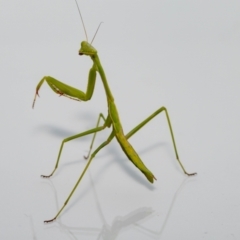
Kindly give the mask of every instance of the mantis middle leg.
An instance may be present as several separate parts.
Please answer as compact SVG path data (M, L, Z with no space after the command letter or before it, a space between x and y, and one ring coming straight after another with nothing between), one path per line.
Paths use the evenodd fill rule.
M107 118L102 126L99 127L99 126L96 127L87 131L74 135L64 139L61 144L57 159L54 170L52 172L50 175L40 175L43 177L47 178L52 176L56 170L58 166L60 158L64 144L67 142L81 137L94 133L94 136L97 132L101 131L107 127L110 127L110 119L108 116ZM104 115L101 114L100 113L99 118ZM98 123L99 121L98 119Z

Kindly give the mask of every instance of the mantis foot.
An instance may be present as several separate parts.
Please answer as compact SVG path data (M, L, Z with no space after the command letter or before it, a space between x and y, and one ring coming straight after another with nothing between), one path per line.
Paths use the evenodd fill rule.
M48 175L41 175L42 178L49 178L53 175L51 173L50 175L46 176Z
M51 174L49 175L41 175L41 177L45 178L49 178L53 175L57 168L56 166L55 168Z
M191 176L197 175L197 173L189 173L185 172L186 175Z
M52 222L56 220L56 217L50 220L45 220L44 223L48 223Z

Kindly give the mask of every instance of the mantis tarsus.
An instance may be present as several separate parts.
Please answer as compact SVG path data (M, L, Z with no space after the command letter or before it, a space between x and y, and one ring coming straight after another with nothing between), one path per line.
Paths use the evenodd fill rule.
M92 140L88 156L86 158L90 157L83 171L70 194L61 208L53 219L45 221L47 223L55 220L59 215L67 204L80 182L88 168L92 160L101 149L111 142L114 137L116 138L123 151L131 162L145 175L149 182L153 183L154 179L156 179L152 172L147 168L140 158L137 153L128 141L128 139L132 136L151 120L161 112L165 112L171 136L176 157L176 158L185 174L189 176L195 175L197 173L189 173L186 171L179 158L171 124L167 109L164 107L160 108L139 124L128 133L124 134L116 106L114 102L114 98L109 87L105 73L100 61L97 51L88 41L81 42L79 53L79 55L85 55L90 57L93 62L93 64L89 72L87 91L84 92L59 81L50 76L44 76L38 84L36 88L36 91L32 107L34 106L39 90L44 82L45 80L52 90L56 93L74 100L82 101L86 101L90 100L93 94L97 72L99 73L106 94L108 107L108 114L106 118L100 112L96 127L78 134L69 137L63 140L60 148L55 167L51 174L47 176L43 175L41 176L47 178L52 176L56 170L58 166L62 150L65 143L71 140L85 136L90 134L94 134ZM95 139L96 133L106 128L112 127L112 131L107 140L97 147L95 151L91 154L91 150ZM105 123L100 127L100 122L101 118ZM80 9L77 4L81 19L82 20ZM86 36L87 36L84 24L83 25Z

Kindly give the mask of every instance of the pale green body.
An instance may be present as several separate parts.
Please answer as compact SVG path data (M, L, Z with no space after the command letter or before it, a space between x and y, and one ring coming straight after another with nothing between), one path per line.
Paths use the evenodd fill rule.
M108 85L107 79L99 59L96 49L92 47L93 46L84 40L79 51L79 55L85 55L90 56L93 62L92 68L90 69L86 94L82 91L67 85L49 76L44 77L37 86L35 97L33 103L33 108L40 88L44 81L46 81L53 91L56 93L69 98L80 101L87 101L91 99L94 89L97 72L99 73L106 93L108 108L108 115L106 119L102 114L100 114L97 122L97 126L94 128L79 134L70 137L63 140L60 149L55 167L52 173L48 176L42 176L45 177L51 177L57 168L64 143L71 140L90 134L94 133L88 156L89 157L95 138L97 132L102 130L107 127L112 127L112 131L108 139L104 142L92 153L84 170L63 206L53 219L45 222L50 222L57 218L57 217L66 205L74 192L85 173L92 160L99 151L105 146L115 137L119 143L122 149L128 158L145 176L152 184L155 178L156 179L152 173L144 164L134 149L127 140L153 118L161 112L165 111L172 139L176 157L185 174L190 175L195 175L195 173L187 173L179 159L171 125L167 110L164 106L160 108L138 125L126 135L124 134L123 130L113 96ZM99 126L101 117L104 121L104 125Z

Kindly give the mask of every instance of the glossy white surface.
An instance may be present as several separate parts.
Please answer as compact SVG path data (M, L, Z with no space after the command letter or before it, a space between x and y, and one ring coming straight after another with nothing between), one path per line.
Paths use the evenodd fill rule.
M104 21L93 44L98 51L117 105L123 126L126 133L163 104L169 111L181 160L189 172L197 171L197 177L186 178L176 162L165 116L159 116L129 140L146 164L154 173L158 180L152 186L145 178L127 159L115 140L97 155L80 185L58 220L50 225L42 221L53 217L66 199L86 163L82 156L87 153L91 137L87 137L67 143L63 151L58 172L49 180L40 178L40 174L47 174L52 171L62 139L95 126L99 112L107 113L106 100L101 82L99 77L92 100L86 103L73 101L56 95L44 83L33 111L31 107L36 85L44 75L50 75L62 81L85 91L91 60L87 57L78 55L80 43L85 38L74 1L59 0L23 1L10 1L2 0L0 14L0 36L1 122L1 149L0 154L1 164L0 185L1 189L0 208L0 239L33 239L37 240L60 239L186 239L219 239L240 239L240 194L239 190L240 150L240 80L240 26L240 1L83 1L79 2L88 32L90 40L100 22ZM95 147L105 140L110 130L98 134Z

